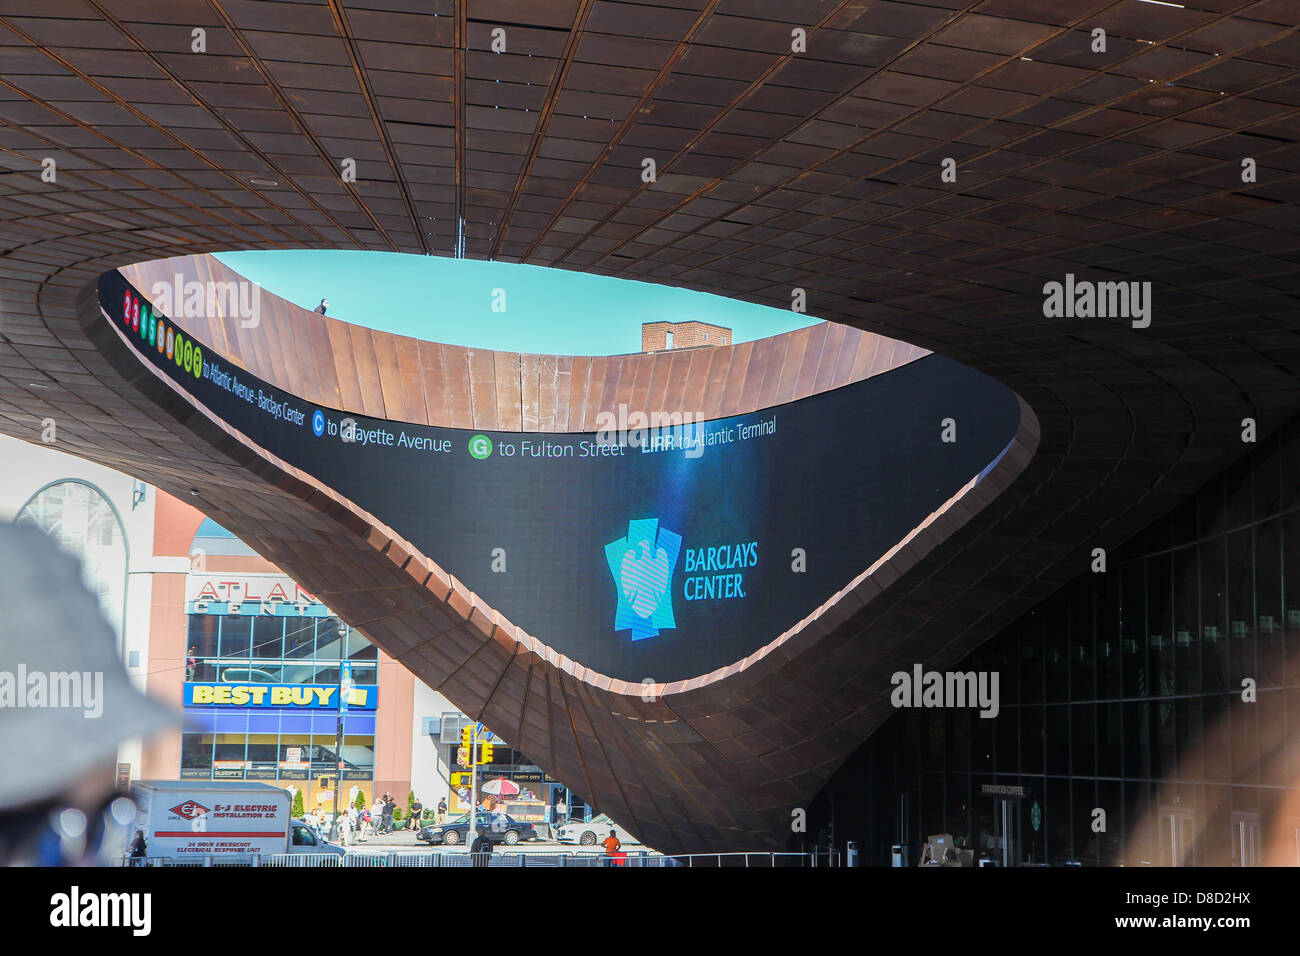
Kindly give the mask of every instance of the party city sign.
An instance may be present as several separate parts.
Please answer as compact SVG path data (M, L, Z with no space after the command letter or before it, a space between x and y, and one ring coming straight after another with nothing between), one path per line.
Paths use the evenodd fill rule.
M339 687L334 685L207 683L187 682L184 686L183 702L185 706L275 707L337 710ZM348 698L349 710L375 710L377 703L377 687L353 687Z

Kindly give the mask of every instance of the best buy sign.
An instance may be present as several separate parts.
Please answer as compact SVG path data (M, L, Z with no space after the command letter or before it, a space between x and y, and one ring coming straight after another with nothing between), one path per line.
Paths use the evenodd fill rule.
M184 686L183 703L188 706L275 707L319 709L337 709L339 687L333 685L206 683L188 682ZM377 687L354 687L348 697L348 709L374 710L376 706Z

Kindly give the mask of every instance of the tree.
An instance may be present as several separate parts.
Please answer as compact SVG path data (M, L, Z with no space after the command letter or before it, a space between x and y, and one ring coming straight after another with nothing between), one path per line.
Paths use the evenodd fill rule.
M365 794L359 790L354 803L355 808L359 811L365 810L366 805Z
M291 815L295 818L302 818L305 814L305 808L303 794L302 790L296 790L293 797L292 808Z

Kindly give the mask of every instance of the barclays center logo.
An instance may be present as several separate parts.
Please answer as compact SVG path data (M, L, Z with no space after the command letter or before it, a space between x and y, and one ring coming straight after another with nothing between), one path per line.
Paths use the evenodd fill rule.
M618 602L615 618L615 631L631 630L631 640L658 636L660 629L675 629L670 585L681 547L681 536L660 526L657 518L629 520L627 535L605 545L606 558L618 591Z

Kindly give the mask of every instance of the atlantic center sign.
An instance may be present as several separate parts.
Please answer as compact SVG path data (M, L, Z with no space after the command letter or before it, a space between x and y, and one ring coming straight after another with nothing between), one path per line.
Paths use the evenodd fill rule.
M259 602L307 605L319 603L318 599L285 575L253 573L191 573L186 577L186 602L224 602L234 604L246 602Z

